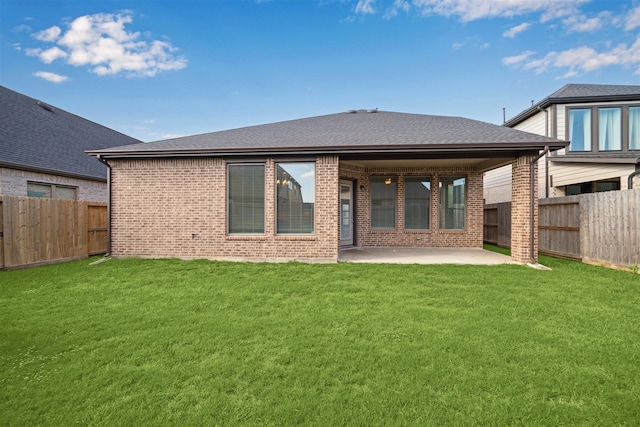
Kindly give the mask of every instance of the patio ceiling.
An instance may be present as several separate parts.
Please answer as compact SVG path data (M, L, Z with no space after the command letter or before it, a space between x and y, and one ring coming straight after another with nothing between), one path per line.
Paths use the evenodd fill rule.
M401 168L405 167L416 168L430 168L460 166L468 166L476 168L479 171L485 171L512 163L512 158L504 158L464 158L442 159L418 159L414 158L400 159L374 160L341 160L339 164L350 165L365 168Z

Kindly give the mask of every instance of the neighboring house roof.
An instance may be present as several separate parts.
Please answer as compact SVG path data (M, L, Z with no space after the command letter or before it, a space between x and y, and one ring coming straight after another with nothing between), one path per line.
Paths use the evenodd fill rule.
M503 123L507 127L512 127L537 114L540 110L555 104L563 104L589 102L634 101L640 101L640 86L628 85L576 84L567 84L546 98Z
M460 156L479 153L495 152L495 155L525 151L535 151L548 146L552 149L564 148L568 142L474 120L464 118L401 113L372 110L360 110L262 125L147 143L96 150L88 153L108 158L129 157L221 155L336 154L343 156L385 156L414 154L425 157L440 156Z
M106 180L107 168L96 159L86 155L85 150L92 149L99 149L136 143L140 141L37 100L0 86L0 166L32 171L97 180Z

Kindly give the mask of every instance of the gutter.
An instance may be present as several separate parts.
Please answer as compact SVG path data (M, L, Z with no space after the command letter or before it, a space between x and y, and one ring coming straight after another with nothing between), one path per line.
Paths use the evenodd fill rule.
M530 259L532 263L537 263L538 260L537 255L535 252L535 241L534 237L535 227L535 220L534 216L535 212L535 205L536 201L535 196L535 186L538 184L535 181L535 168L539 159L544 156L549 152L549 148L547 145L542 152L534 159L530 162Z
M100 154L97 154L97 159L107 167L107 189L108 193L107 212L107 252L104 257L108 257L111 255L112 247L111 231L112 217L111 205L112 205L111 177L112 170L111 165L105 160L104 160Z

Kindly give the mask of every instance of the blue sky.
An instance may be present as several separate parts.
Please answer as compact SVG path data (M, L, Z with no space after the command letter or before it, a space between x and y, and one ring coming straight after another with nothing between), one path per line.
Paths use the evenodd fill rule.
M402 112L459 116L501 124L505 107L508 119L568 83L640 84L640 1L538 0L185 0L139 1L100 0L0 0L0 84L142 140L149 141L363 108Z

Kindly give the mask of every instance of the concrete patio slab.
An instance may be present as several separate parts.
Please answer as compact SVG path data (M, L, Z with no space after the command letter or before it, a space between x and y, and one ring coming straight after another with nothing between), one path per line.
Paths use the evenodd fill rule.
M483 265L517 264L508 256L478 248L417 248L395 247L356 247L339 249L338 262L366 263L420 264L460 264Z

